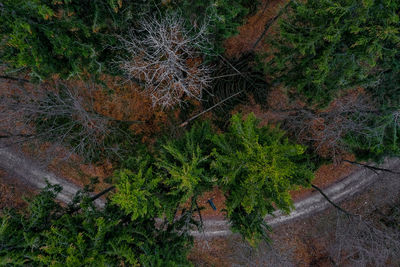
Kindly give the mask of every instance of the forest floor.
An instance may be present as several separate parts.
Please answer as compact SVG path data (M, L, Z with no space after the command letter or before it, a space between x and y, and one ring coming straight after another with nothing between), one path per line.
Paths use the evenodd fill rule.
M25 207L27 203L22 199L31 197L37 193L35 189L19 179L11 172L6 171L2 168L0 168L0 210L7 208L15 208L17 209Z
M0 176L0 182L6 187L8 184L8 189L4 188L2 191L5 197L16 188L17 192L22 192L26 191L27 195L31 196L34 190L44 188L47 182L51 184L60 184L63 188L62 192L58 194L57 199L65 203L70 201L78 190L82 188L82 187L71 182L66 178L58 176L52 172L45 169L43 165L41 166L38 161L33 160L10 146L5 146L0 144L4 146L0 148L0 170L2 170L3 175ZM16 203L20 203L23 194L12 194ZM102 206L105 204L100 199L96 201L97 206Z

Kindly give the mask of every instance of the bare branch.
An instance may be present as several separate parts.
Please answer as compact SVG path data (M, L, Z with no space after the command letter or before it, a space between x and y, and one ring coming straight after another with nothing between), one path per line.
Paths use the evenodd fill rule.
M398 261L400 253L400 232L397 228L388 227L381 223L374 223L365 219L360 216L358 217L338 216L336 227L336 240L331 244L330 251L331 256L339 266L347 265L352 262L356 266L387 266L389 260L392 259L394 266Z
M57 82L52 89L39 87L31 90L27 90L22 86L17 86L8 93L3 93L0 98L0 138L7 141L12 144L35 140L49 141L53 144L52 148L56 149L55 145L60 144L68 147L70 151L70 155L74 153L82 156L89 161L96 155L110 152L118 155L118 148L106 140L110 136L117 134L123 135L129 138L127 134L125 135L116 125L116 120L102 115L94 111L91 92L97 88L90 83L86 83L84 88L79 89L66 83ZM2 144L7 146L7 142Z
M144 92L152 97L154 106L157 104L163 107L170 107L174 105L182 103L184 96L192 98L200 99L203 90L209 86L211 79L210 75L211 71L210 67L202 62L201 55L199 51L207 41L207 33L206 35L207 24L203 24L200 28L196 29L187 30L185 26L185 22L178 13L174 13L159 20L156 16L142 19L138 29L131 30L126 37L119 36L123 50L127 51L128 55L126 58L121 58L115 63L122 69L129 80L140 80L144 82Z
M347 148L347 146L343 141L343 137L350 132L362 134L364 136L377 134L378 131L371 131L368 121L370 120L372 114L377 111L374 106L374 103L364 95L354 94L349 94L335 100L325 111L316 111L305 109L293 111L289 111L286 116L283 126L285 129L296 137L298 142L311 145L317 153L323 156L332 158L336 161L340 161L340 157Z
M351 216L355 216L355 215L347 211L341 207L337 204L332 201L323 191L323 190L316 186L317 185L311 184L312 188L316 189L330 204L338 210L342 212L347 215Z

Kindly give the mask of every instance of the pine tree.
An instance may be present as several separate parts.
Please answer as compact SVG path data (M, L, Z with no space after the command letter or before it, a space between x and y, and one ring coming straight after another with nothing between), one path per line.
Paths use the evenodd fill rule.
M103 210L95 207L89 199L87 194L78 195L74 202L68 207L64 208L54 200L61 188L57 186L49 186L35 198L31 202L27 210L22 212L10 211L4 211L0 218L0 264L16 266L117 266L121 265L136 266L191 266L186 257L193 240L184 232L179 231L179 227L162 229L157 228L154 216L133 220L115 205L108 202ZM76 202L80 203L77 209Z
M289 190L295 189L297 185L309 186L314 174L303 157L305 147L290 143L284 136L284 132L276 128L266 127L259 127L254 114L250 114L244 121L239 115L233 115L228 133L214 136L213 141L216 147L212 154L214 158L212 165L213 169L217 172L219 179L218 183L226 196L226 203L227 216L231 221L233 230L238 232L244 237L253 243L263 238L266 239L268 227L263 220L265 216L278 209L288 212L293 208Z
M310 0L305 2L291 1L289 6L288 13L280 22L280 29L277 35L273 36L269 39L275 51L265 65L267 72L275 78L277 82L282 82L290 88L295 88L311 102L322 104L328 103L339 90L348 89L355 86L363 86L383 104L395 103L400 101L400 63L400 21L399 16L400 2L390 0L369 0L365 1L351 0L340 0L336 1L324 0Z
M1 61L13 69L28 71L34 78L44 79L53 74L58 74L64 78L84 73L97 73L104 70L113 52L110 48L116 42L115 33L122 31L128 26L127 22L133 18L132 10L136 12L141 12L140 5L134 2L118 0L102 0L98 1L76 0L4 0L0 6L0 57Z

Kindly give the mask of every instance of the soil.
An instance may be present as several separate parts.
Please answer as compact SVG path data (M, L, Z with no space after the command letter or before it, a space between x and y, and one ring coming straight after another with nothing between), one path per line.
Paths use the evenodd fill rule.
M203 206L204 208L201 212L203 219L223 219L225 214L223 210L224 206L225 198L222 192L216 187L213 191L207 192L205 193L199 198L198 203L199 206ZM216 210L213 209L208 201L208 200L212 201L216 208Z
M22 182L18 179L15 179L12 175L8 173L4 170L0 169L0 210L7 208L11 208L20 209L26 207L28 203L23 199L28 199L37 193L37 190L33 189Z
M339 164L327 164L323 165L316 171L314 180L311 182L315 185L322 189L324 189L337 182L341 180L350 174L358 168L352 164L345 162L343 162ZM297 201L305 198L309 196L314 190L310 188L301 188L290 192L292 197L293 201ZM351 159L354 157L350 156L350 157L346 159Z
M238 28L239 34L230 38L226 40L224 44L225 49L225 54L229 57L238 57L243 54L252 50L254 45L257 40L261 35L267 22L271 19L276 16L280 9L286 4L287 0L262 0L260 5L256 14L248 18L246 23ZM259 41L259 45L254 49L257 51L266 51L268 47L265 43ZM269 29L268 33L274 32L274 26Z

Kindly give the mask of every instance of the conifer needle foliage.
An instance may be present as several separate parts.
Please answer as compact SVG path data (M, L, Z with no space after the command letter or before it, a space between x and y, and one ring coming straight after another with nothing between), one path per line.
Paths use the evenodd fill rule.
M336 1L324 0L309 0L307 1L291 1L287 15L280 20L280 30L278 34L269 39L275 51L266 64L266 70L275 77L277 82L281 82L303 94L311 102L321 104L329 103L339 90L348 89L355 86L363 86L385 104L399 102L400 91L399 87L400 59L400 19L399 15L400 1L384 0L340 0Z
M109 47L116 42L114 34L124 29L133 15L130 9L140 12L140 7L136 3L119 0L102 0L98 1L80 0L4 0L0 6L0 57L2 62L7 64L14 69L23 69L27 71L35 78L44 79L53 74L58 74L64 78L83 73L98 73L104 70L108 61L107 57L111 54Z
M305 147L288 142L284 132L276 128L266 127L259 127L257 119L252 113L244 121L240 115L234 115L231 120L231 125L227 133L223 134L215 133L207 122L196 124L179 139L163 143L151 166L143 170L139 168L136 175L130 175L131 171L124 171L118 176L122 184L116 185L119 189L113 198L114 204L124 199L120 204L130 214L139 214L139 207L145 208L158 206L161 212L169 221L173 221L179 209L183 206L186 214L194 214L198 212L197 199L201 194L218 186L226 196L226 216L231 221L233 230L239 232L242 236L255 244L262 239L268 239L269 228L264 221L264 217L277 209L281 209L288 212L293 208L289 190L295 189L298 185L309 186L313 173L305 155ZM145 172L148 179L145 184L142 177ZM136 192L133 197L132 192Z
M233 230L239 233L254 245L262 239L267 240L269 228L264 221L264 217L279 208L287 212L293 207L288 191L299 185L308 186L313 175L304 156L305 148L289 142L285 137L285 133L277 128L259 127L254 115L250 114L244 121L240 115L233 115L228 133L221 134L214 132L208 122L197 123L179 139L163 141L157 150L150 153L145 149L139 151L125 162L123 168L115 173L114 178L116 191L106 200L104 208L95 207L89 189L78 193L68 207L63 207L54 199L61 190L60 186L49 186L30 202L30 206L24 211L4 211L0 217L0 264L18 266L56 266L60 265L75 266L192 266L186 257L193 244L193 238L190 231L196 229L202 230L202 221L194 217L202 211L196 200L201 194L218 186L226 196L226 217L230 220Z
M226 202L227 216L232 223L232 228L253 243L261 238L266 238L264 231L268 228L263 221L265 215L270 214L277 208L287 212L293 208L289 190L295 189L295 185L308 186L311 181L313 174L306 162L302 162L306 147L290 143L286 137L284 132L276 128L266 127L258 127L258 122L254 115L250 114L244 121L239 115L232 116L231 125L227 133L214 136L213 141L215 147L212 154L214 158L212 166L219 178L219 184L227 198Z
M98 209L89 201L86 193L78 195L70 205L76 205L80 201L80 208L75 210L60 206L55 200L56 195L62 190L59 186L49 186L32 200L27 210L22 212L10 211L4 211L0 219L0 265L5 266L115 266L123 265L128 266L191 266L186 257L191 239L184 234L180 234L169 229L161 230L156 228L154 219L138 219L132 220L115 206L107 204L103 210Z

